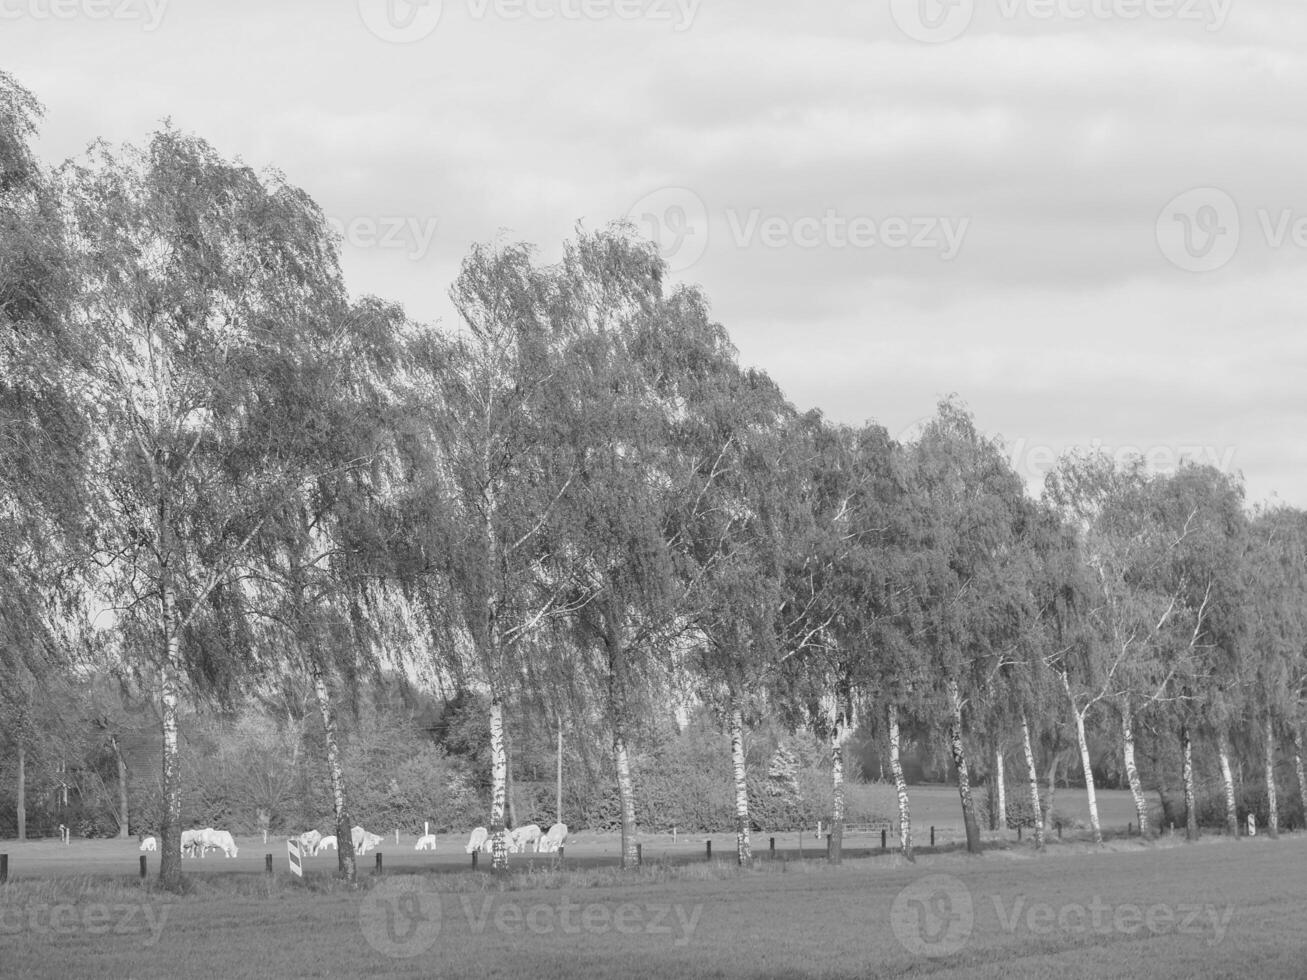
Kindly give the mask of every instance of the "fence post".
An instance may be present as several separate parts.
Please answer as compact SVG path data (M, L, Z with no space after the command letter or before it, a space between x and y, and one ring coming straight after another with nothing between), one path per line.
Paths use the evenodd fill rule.
M474 871L477 869L478 859L478 854L479 848L472 851L471 857L472 859L471 864Z
M3 852L0 856L0 884L6 883L8 879L8 861L9 855Z
M706 860L711 861L712 857L712 844L711 840L706 840Z
M1023 830L1022 825L1018 824L1017 828L1018 842L1022 841L1022 832Z
M642 865L642 843L637 842L636 847L637 865Z
M140 877L143 881L147 876L147 858L145 854L141 854L139 857L139 871Z
M774 859L775 855L775 836L769 838L769 858Z
M375 873L379 875L383 874L383 857L382 852L378 851L375 855Z
M881 834L881 847L882 851L887 850L887 830L882 827Z
M269 875L273 874L273 858L272 854L265 854L265 873Z
M561 866L565 856L565 847L560 844L558 851L558 859Z
M931 825L931 832L930 837L931 843L931 847L934 847L936 842L936 836L935 827Z

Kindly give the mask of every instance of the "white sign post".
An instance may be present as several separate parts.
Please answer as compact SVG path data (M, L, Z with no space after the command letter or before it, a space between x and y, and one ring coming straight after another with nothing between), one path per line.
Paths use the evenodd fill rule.
M301 847L297 840L292 839L287 841L288 853L288 860L290 872L298 877L303 877Z

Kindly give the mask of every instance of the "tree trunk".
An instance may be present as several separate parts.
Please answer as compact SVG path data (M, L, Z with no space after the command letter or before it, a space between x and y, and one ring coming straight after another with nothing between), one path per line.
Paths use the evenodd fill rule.
M1134 804L1141 838L1147 837L1149 832L1147 815L1148 807L1136 764L1135 743L1132 724L1131 709L1128 703L1121 703L1119 707L1123 741L1123 751L1126 773Z
M556 777L556 815L555 822L562 823L562 790L563 762L562 758L563 748L563 731L560 723L557 734Z
M341 762L336 715L322 666L315 651L308 658L315 697L324 727L324 742L332 794L337 844L338 875L351 884L357 880L357 869L352 834L353 822L349 813L347 787Z
M115 758L118 776L119 830L119 839L126 839L129 835L129 809L128 804L127 769L117 737L111 735L110 744Z
M635 870L639 864L637 849L635 801L626 738L623 730L619 728L614 738L614 744L621 814L621 838L622 866L623 870Z
M504 743L505 798L507 815L506 826L515 829L519 826L515 803L514 785L512 773L511 750L506 737Z
M26 841L27 837L26 824L26 807L25 803L26 789L26 774L25 770L26 756L26 747L20 735L17 747L17 771L16 804L17 836L19 841Z
M968 852L974 854L981 853L981 844L978 824L975 812L962 734L962 703L957 680L950 679L947 684L951 707L951 719L949 729L950 747L958 780L958 785L965 826Z
M892 703L887 708L889 743L889 752L891 771L895 782L898 804L900 845L903 856L910 862L915 862L912 842L909 797L900 756L900 733L897 706Z
M995 787L996 799L995 830L1006 831L1008 826L1006 807L1005 766L1002 748L1000 746L995 749L994 755L995 767Z
M831 741L832 803L831 838L828 859L831 863L838 864L842 862L842 843L844 826L845 804L844 769L844 744L846 733L838 713L832 724Z
M1295 752L1295 766L1300 795L1300 802L1304 821L1307 821L1307 773L1304 769L1303 756L1303 741L1301 730L1295 726L1294 732Z
M1226 734L1222 732L1218 739L1218 754L1224 790L1226 809L1226 828L1228 833L1237 840L1239 836L1238 817L1234 782L1230 764L1229 748Z
M490 736L492 771L492 788L490 822L490 832L493 838L492 867L497 871L506 871L508 867L508 846L506 838L505 817L507 770L503 726L503 708L499 695L492 695L490 707Z
M1268 808L1267 833L1273 839L1278 838L1279 821L1278 810L1278 801L1275 774L1275 753L1276 745L1273 720L1268 716L1265 723L1265 774Z
M1075 718L1078 744L1082 763L1092 830L1095 843L1099 845L1103 843L1090 756L1085 727L1085 713L1073 707L1073 714Z
M1183 777L1186 812L1186 839L1192 841L1197 839L1199 835L1196 807L1196 796L1194 782L1192 739L1189 729L1185 727L1181 732L1183 767Z
M1044 847L1044 833L1038 786L1038 777L1027 717L1023 713L1022 718L1022 733L1023 749L1026 763L1029 786L1030 802L1034 819L1034 828L1036 849L1041 851Z
M180 655L179 638L171 634L172 617L170 612L165 612L165 662L161 678L162 780L163 808L159 842L160 864L159 881L162 888L175 891L180 885L182 875L181 860L181 796L178 727ZM165 590L165 611L171 606L171 594Z
M1157 791L1162 809L1162 819L1163 825L1173 825L1176 819L1173 800L1166 779L1159 775Z
M1056 788L1057 775L1060 763L1060 753L1055 751L1051 755L1047 780L1048 786L1047 807L1043 813L1043 826L1046 835L1053 831L1053 816Z
M743 740L743 727L742 710L737 705L731 709L730 720L730 733L735 787L736 813L737 853L738 862L742 865L751 863L750 828L747 781Z

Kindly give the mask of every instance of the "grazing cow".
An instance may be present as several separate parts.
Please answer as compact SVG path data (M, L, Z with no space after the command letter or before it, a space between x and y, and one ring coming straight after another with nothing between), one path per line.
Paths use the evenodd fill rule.
M489 837L488 833L485 827L478 826L472 830L468 843L465 847L465 853L470 854L479 849L483 849Z
M383 839L375 834L368 832L360 826L354 826L351 833L352 840L356 853L361 855L366 854L368 850L377 847Z
M209 828L200 831L201 857L205 849L212 848L222 851L228 859L238 857L238 849L231 834L227 831Z
M427 834L420 837L415 844L415 850L423 850L436 851L436 840L435 835Z
M298 841L302 851L311 855L315 855L322 839L322 835L315 829L300 834L293 839Z
M559 822L551 826L538 845L538 850L551 853L556 851L565 844L568 833L567 824Z
M541 828L536 824L529 824L512 831L509 843L511 852L515 853L525 851L528 844L533 844L538 852L541 835Z
M337 839L335 835L330 835L322 837L313 853L315 855L319 852L326 849L337 850Z
M151 835L143 838L140 844L140 851L145 852L147 851L152 852L157 851L157 842L155 837Z

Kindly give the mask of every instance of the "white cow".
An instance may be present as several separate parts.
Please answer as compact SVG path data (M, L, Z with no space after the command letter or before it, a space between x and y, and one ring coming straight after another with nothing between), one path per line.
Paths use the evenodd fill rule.
M145 852L147 851L152 852L157 851L157 842L155 837L151 835L143 838L140 844L140 851Z
M479 826L472 830L468 843L465 847L465 853L470 854L479 849L483 849L489 838L488 832L485 827Z
M181 832L181 848L183 856L194 856L203 857L205 847L202 837L203 831L196 829L188 829Z
M423 850L436 851L436 840L435 835L427 834L420 837L415 844L415 850Z
M556 851L565 844L569 830L565 823L558 822L551 826L538 845L538 850L551 853Z
M228 859L238 857L238 849L230 832L223 830L216 830L212 828L206 828L200 832L201 854L210 847L222 851Z
M315 855L321 851L326 849L337 850L337 837L334 835L329 835L321 838L321 839L313 853Z
M368 850L377 847L383 839L375 834L368 832L360 826L354 826L351 832L352 840L356 853L361 855L366 854Z
M315 829L300 834L292 839L296 840L299 844L302 851L311 855L315 855L322 839L322 835Z
M528 845L533 844L538 852L541 835L541 828L536 824L529 824L512 831L509 840L510 851L514 853L525 851Z

